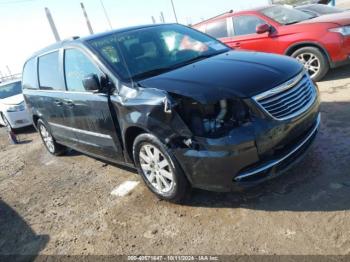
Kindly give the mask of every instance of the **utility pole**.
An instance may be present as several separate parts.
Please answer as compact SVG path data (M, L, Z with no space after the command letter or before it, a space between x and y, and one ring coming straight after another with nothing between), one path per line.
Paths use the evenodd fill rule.
M100 0L101 5L104 11L104 13L106 17L106 19L108 23L111 30L113 29L110 19L105 8L104 3L103 5L103 0Z
M91 24L89 19L85 8L83 3L81 2L80 4L85 18L88 29L90 33L90 34L94 34Z
M177 24L178 22L178 20L175 8L173 1L174 0L171 0L171 2L174 14L176 22Z
M60 40L60 38L55 24L49 9L46 6L45 9L46 15L52 31L54 35L56 41L59 42Z
M151 16L151 17L153 24L156 24L156 20L155 20L154 16Z
M163 23L165 23L165 20L163 12L161 12L160 15L160 21Z

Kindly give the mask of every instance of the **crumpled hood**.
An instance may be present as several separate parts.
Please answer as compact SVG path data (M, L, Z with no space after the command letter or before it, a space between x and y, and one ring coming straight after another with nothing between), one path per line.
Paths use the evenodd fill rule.
M23 102L24 100L23 94L17 94L19 95L12 96L4 99L0 99L0 103L6 105L17 105Z
M283 56L252 52L230 51L183 67L139 82L140 85L147 88L155 88L167 91L167 92L190 97L202 103L211 102L234 97L245 98L254 96L277 86L285 82L300 73L303 67L296 60Z

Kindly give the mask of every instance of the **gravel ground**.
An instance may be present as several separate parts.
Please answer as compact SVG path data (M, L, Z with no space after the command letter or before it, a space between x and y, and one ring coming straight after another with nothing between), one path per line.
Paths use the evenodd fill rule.
M322 98L322 128L316 141L303 161L284 176L265 184L258 188L242 193L219 194L196 190L186 205L180 206L156 199L142 183L124 197L113 196L111 192L125 181L141 181L132 171L109 165L75 152L63 157L54 157L48 154L42 145L38 135L32 129L20 130L21 145L9 145L4 127L0 131L0 254L61 254L68 255L91 254L131 254L159 255L164 254L267 254L322 255L326 254L339 255L350 254L350 175L350 67L345 67L330 73L325 80L319 84Z

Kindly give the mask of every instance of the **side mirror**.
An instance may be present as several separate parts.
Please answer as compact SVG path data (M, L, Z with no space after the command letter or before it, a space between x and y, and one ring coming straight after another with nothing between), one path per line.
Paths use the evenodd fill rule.
M267 24L260 24L262 25L258 25L256 28L256 33L258 34L262 34L268 32L272 31L271 30L271 26Z
M101 89L100 80L99 82L99 77L95 74L90 74L86 76L85 76L83 80L83 85L86 91L90 91L95 92L99 91Z

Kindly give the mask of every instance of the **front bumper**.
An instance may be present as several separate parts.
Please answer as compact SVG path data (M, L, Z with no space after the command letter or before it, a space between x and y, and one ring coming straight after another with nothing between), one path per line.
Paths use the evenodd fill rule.
M320 126L321 120L321 114L319 114L317 118L316 122L312 129L307 133L306 137L302 140L293 148L277 159L263 163L259 165L241 172L238 176L234 178L234 181L241 184L242 187L245 183L246 184L251 187L252 183L259 183L283 173L285 171L303 155L312 143L316 136Z
M347 58L344 60L336 62L332 62L331 64L331 68L336 68L347 65L350 65L350 53Z
M25 109L24 111L14 112L7 112L5 115L10 124L11 128L19 128L28 126L32 125L32 120L29 114Z
M264 119L265 126L261 123L256 123L234 130L226 137L220 139L210 140L206 140L206 150L201 150L178 148L174 149L174 153L178 161L182 167L193 187L212 191L223 192L235 191L254 186L260 183L284 173L288 169L301 158L312 143L318 131L320 124L319 101L317 101L306 114L297 118L281 122L267 122Z
M350 36L346 36L341 38L342 40L340 41L341 43L338 47L334 49L333 53L331 55L331 59L330 64L331 68L335 68L346 65L350 64Z

